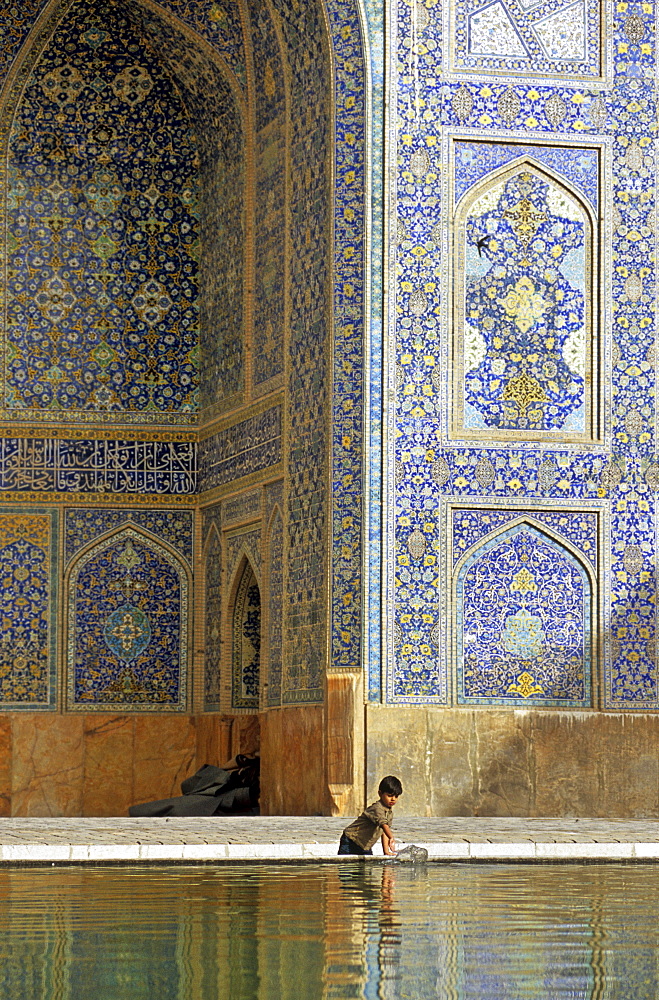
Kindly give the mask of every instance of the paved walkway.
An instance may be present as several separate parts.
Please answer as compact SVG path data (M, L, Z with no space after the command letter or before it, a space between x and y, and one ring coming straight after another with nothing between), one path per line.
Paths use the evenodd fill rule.
M135 862L210 862L221 861L336 860L337 843L347 819L319 817L229 817L225 818L112 819L74 819L34 818L0 819L0 863ZM411 843L426 847L431 859L446 861L528 861L659 860L659 821L643 820L479 818L414 818L397 816L395 826L400 845Z

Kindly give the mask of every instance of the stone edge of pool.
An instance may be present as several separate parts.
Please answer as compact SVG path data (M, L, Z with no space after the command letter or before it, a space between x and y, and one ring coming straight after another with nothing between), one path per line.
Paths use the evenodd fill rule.
M343 862L357 859L337 856L335 845L315 843L241 844L33 844L0 845L0 865L51 864L147 863L274 862ZM659 861L659 842L640 843L628 842L550 842L525 841L500 843L492 842L419 842L418 846L426 847L430 861L446 862L532 862ZM382 854L361 860L370 862L383 860Z

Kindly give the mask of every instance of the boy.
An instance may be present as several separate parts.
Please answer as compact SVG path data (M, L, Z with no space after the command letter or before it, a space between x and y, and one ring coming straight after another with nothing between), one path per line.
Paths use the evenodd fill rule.
M339 846L338 855L372 855L372 847L381 831L382 846L385 855L392 856L396 854L394 836L391 829L392 810L402 792L402 784L396 776L386 776L380 783L378 790L379 800L370 805L358 818L343 831Z

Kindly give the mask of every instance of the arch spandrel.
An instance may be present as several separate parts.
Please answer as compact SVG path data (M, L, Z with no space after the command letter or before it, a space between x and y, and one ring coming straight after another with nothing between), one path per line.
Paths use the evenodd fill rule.
M591 441L598 438L596 346L598 335L597 287L598 231L590 204L572 184L527 156L482 178L463 195L456 209L453 251L454 293L454 338L452 354L453 436L464 438Z
M458 564L454 575L455 615L454 625L458 703L591 707L592 631L594 592L592 573L571 548L524 519L480 539Z

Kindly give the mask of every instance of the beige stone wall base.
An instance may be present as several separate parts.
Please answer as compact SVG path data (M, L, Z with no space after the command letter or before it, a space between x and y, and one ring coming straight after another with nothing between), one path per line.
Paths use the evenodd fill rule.
M366 713L367 757L367 799L373 800L381 776L396 773L403 781L404 793L395 811L400 815L434 816L641 817L659 817L659 715L538 710L416 708L368 706Z
M141 715L18 713L0 714L0 817L126 817L130 805L180 795L180 782L204 764L222 764L239 752L249 753L259 750L259 717L253 716L146 714Z

